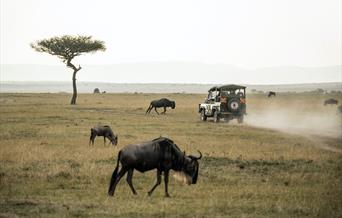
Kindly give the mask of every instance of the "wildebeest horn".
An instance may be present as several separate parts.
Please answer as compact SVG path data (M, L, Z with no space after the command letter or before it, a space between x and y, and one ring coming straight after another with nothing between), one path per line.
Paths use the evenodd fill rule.
M193 159L198 160L202 158L202 154L198 149L197 151L198 151L200 155L201 156L197 157L190 155L189 157Z
M197 159L198 160L202 158L202 153L198 150L196 151L198 151L200 155Z

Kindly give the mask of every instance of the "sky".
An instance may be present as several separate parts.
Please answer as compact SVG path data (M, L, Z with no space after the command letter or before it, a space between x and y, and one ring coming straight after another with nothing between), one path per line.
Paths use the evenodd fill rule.
M153 63L166 63L165 67L173 63L196 63L214 66L230 66L241 69L241 75L247 78L258 69L289 67L310 67L342 66L342 15L341 17L342 1L338 0L231 0L210 0L205 1L197 0L127 0L123 1L90 0L1 0L1 31L0 58L1 64L64 65L57 57L35 51L30 47L30 43L46 38L65 35L90 35L105 42L107 51L83 55L74 60L75 65L119 65ZM25 75L7 72L2 66L0 80L68 80L61 72L60 76L31 72ZM157 72L146 75L137 68L136 73L120 74L121 82L141 81L148 82ZM342 82L341 67L338 72L316 75L314 81L308 77L308 82ZM152 82L181 82L186 68L178 72L174 72L172 77L165 81L162 76ZM307 82L304 75L302 81L281 79L285 76L277 77L276 72L270 72L272 78L269 83ZM192 69L186 73L191 75L185 82L197 82L198 73ZM105 82L115 82L117 77L114 73L106 76ZM91 80L93 72L84 72L84 79ZM262 82L270 75L264 74L262 80L253 80L254 83ZM298 76L298 72L287 72L290 77ZM158 70L163 71L162 65Z

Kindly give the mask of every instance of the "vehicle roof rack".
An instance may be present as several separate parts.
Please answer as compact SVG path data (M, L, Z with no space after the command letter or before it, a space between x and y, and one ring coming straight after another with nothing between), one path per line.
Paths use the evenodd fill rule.
M229 90L244 89L247 87L239 85L231 84L226 84L228 85L216 86L215 86L209 89L209 91L216 91L214 90L222 91Z

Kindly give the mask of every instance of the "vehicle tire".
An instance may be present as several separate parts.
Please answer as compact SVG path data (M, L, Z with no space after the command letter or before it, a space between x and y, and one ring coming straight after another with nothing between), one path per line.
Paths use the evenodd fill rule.
M216 110L214 113L213 119L214 117L214 122L216 123L220 122L220 118L218 113Z
M236 112L240 110L241 106L239 99L234 98L230 100L229 99L228 105L228 109L232 112Z
M207 120L207 116L205 114L205 109L202 109L201 111L200 118L202 121L206 121Z
M239 123L243 123L244 117L245 116L241 115L237 118L238 122Z

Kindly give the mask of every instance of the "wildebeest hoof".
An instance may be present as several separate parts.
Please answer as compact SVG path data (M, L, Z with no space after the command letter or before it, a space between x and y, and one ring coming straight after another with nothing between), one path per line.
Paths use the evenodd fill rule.
M152 194L152 192L148 192L148 193L149 198Z
M168 193L166 194L165 195L166 198L170 198L171 197Z
M114 192L108 192L108 195L112 197L114 194Z

